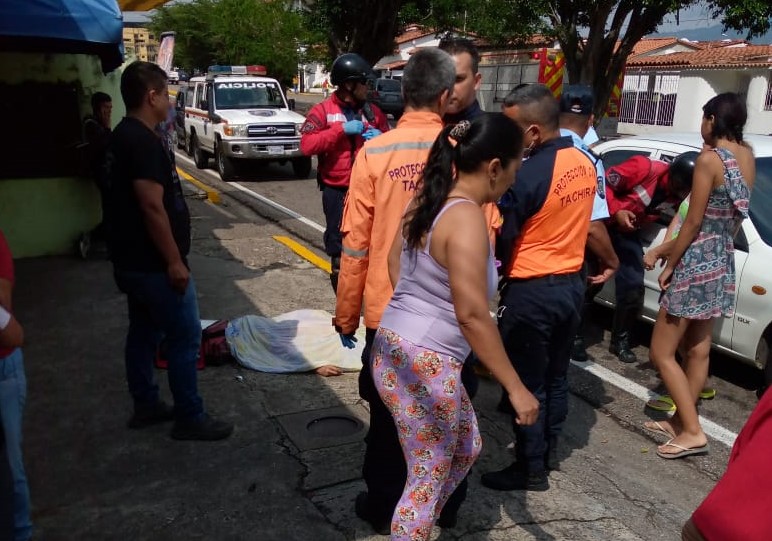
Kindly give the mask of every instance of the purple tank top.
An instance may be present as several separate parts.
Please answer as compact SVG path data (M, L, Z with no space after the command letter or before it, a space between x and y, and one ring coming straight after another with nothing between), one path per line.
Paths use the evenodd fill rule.
M427 236L425 248L421 250L410 250L404 242L400 262L400 276L393 295L381 318L381 327L391 330L403 338L416 345L463 360L467 357L471 349L460 330L453 306L447 269L440 265L430 254L431 239L433 230L441 216L451 207L460 203L476 204L466 199L454 199L447 203L435 219ZM491 300L495 294L498 280L493 251L489 248L488 265L488 296Z

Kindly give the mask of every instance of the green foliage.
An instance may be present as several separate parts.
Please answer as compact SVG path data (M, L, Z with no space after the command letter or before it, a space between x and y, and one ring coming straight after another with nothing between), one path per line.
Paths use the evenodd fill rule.
M546 2L539 0L416 0L405 3L400 14L400 20L403 25L418 21L425 26L434 28L441 32L450 31L474 34L491 45L516 45L526 42L531 35L550 33L550 29L541 15L547 10Z
M336 56L348 52L356 52L372 64L384 56L391 54L394 49L394 39L399 29L397 15L403 3L401 0L315 0L305 15L305 24L310 34L308 43L320 59L329 65ZM313 45L326 47L326 54L319 55L319 49L314 49Z
M197 68L203 71L211 64L226 64L243 65L256 64L265 65L270 75L285 82L289 81L296 71L299 58L298 43L306 36L302 16L289 8L289 3L283 0L266 1L246 0L195 0L190 3L182 3L160 8L151 19L151 27L155 32L176 31L175 64L190 70Z
M710 2L714 18L721 18L725 29L732 29L739 32L746 31L748 39L765 34L772 26L772 3L768 0L714 0Z

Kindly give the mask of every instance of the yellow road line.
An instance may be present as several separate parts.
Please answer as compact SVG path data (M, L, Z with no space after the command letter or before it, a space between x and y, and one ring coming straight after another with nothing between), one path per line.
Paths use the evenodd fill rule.
M178 174L185 180L197 187L206 193L208 201L214 204L218 204L221 202L220 193L216 190L196 179L178 167L177 170Z
M306 247L287 237L283 236L273 236L274 240L288 247L295 253L326 272L331 274L331 266L330 262L318 256Z

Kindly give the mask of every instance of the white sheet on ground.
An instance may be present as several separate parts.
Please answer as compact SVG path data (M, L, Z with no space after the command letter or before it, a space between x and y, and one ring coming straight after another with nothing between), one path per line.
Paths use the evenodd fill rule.
M360 371L362 366L361 358L365 340L364 327L361 323L356 335L358 340L354 349L343 348L338 334L331 325L332 315L324 310L298 310L271 318L252 315L248 315L230 321L226 330L226 337L231 353L241 365L254 370L272 373L289 373L309 371L325 365L335 365L346 371Z

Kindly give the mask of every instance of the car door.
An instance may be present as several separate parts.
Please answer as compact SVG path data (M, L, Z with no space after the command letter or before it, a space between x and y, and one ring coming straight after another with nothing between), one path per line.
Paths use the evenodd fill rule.
M200 140L204 130L204 125L205 111L201 110L201 98L204 86L203 82L198 81L194 83L192 100L187 104L186 115L187 126L189 135L195 133L196 138Z
M208 81L202 84L201 95L199 101L199 108L202 114L202 132L200 135L201 147L211 153L214 149L214 132L212 124L209 118L209 112L216 105L212 102L213 96L213 83Z

